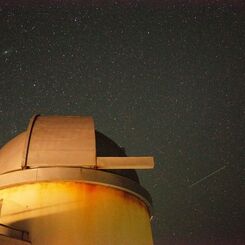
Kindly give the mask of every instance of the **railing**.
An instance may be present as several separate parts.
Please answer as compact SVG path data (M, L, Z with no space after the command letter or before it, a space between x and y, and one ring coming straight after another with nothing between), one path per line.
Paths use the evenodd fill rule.
M18 229L7 225L3 224L0 223L0 228L6 229L10 231L11 232L17 233L19 235L16 237L14 237L20 239L24 241L29 241L29 232ZM0 234L2 234L3 236L1 229L0 230Z

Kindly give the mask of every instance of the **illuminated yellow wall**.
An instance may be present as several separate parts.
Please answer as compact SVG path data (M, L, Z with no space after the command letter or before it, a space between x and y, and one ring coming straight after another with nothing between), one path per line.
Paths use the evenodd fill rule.
M0 223L8 224L20 229L29 231L32 245L126 245L149 245L153 244L148 210L143 202L134 196L123 191L108 187L83 183L65 182L46 182L42 183L27 184L0 190L0 201L2 198L2 206L1 210Z

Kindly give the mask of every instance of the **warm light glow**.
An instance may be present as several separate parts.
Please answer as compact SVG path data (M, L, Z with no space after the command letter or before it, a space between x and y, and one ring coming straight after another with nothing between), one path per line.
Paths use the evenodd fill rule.
M153 244L148 211L144 203L136 197L123 191L108 187L83 183L67 182L46 182L42 183L27 184L0 190L0 199L3 199L0 222L24 229L30 231L30 235L33 245L40 245L46 244L53 245L66 245L70 244L77 245L82 243L83 245L106 244L136 245L134 244L148 245Z

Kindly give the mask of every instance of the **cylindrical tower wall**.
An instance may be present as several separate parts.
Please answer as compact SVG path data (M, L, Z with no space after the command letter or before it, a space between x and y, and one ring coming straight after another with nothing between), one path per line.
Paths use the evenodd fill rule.
M109 187L94 184L70 182L60 182L42 182L30 184L19 185L14 187L10 187L0 190L0 195L2 199L1 217L0 221L11 226L24 230L28 230L30 234L30 239L33 245L66 245L70 244L77 245L93 245L97 244L102 245L112 245L116 244L120 245L131 244L148 245L153 244L149 219L149 213L147 207L143 202L133 195L124 191Z

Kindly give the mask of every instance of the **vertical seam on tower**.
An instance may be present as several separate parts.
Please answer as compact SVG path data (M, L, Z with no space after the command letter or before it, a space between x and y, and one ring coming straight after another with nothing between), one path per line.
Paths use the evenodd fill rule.
M31 119L28 126L26 133L27 135L26 134L26 139L24 148L23 153L23 159L21 164L21 168L24 169L25 169L29 166L27 166L27 161L29 149L30 144L31 136L33 130L34 124L36 120L39 115L39 114L35 115L31 118Z

